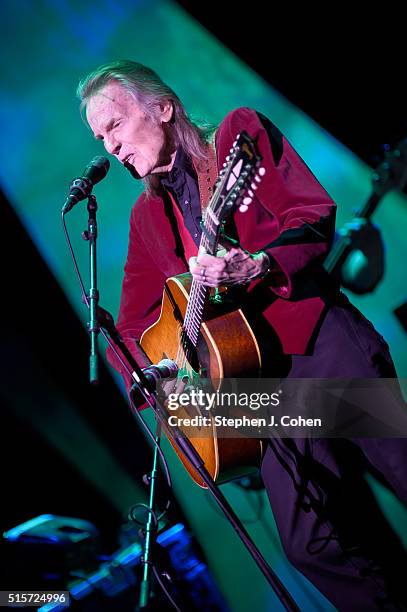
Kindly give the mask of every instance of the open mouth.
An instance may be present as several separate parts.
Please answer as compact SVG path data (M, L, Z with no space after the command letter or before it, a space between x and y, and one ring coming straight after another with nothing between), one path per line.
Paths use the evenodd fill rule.
M122 163L124 164L122 165L130 164L133 157L133 154L128 154L130 155L127 155L124 159Z
M124 167L128 170L133 177L134 178L138 180L141 178L137 171L132 163L133 159L133 155L131 154L124 159L123 163Z

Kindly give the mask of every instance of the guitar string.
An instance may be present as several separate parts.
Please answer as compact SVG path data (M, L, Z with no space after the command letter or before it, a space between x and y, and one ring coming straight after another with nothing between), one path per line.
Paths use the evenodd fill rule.
M189 342L196 347L202 322L202 318L206 296L209 287L205 287L198 281L192 281L191 289L184 324L181 330L181 336L186 335ZM176 362L178 366L183 368L188 360L187 355L184 349L183 342L180 342L178 348ZM214 221L209 215L205 215L205 229L215 234L214 229ZM208 252L209 243L207 237L203 235L200 245ZM213 208L213 202L216 202L216 191L213 198L208 206L208 210ZM226 177L218 187L217 192L223 188ZM239 175L235 174L232 169L232 172L238 181ZM234 159L230 161L230 165L233 163Z
M197 335L194 332L194 327L199 330L200 324L199 319L202 315L203 311L202 305L205 299L206 287L203 291L203 286L197 281L193 280L192 282L189 301L182 331L186 334L189 341L196 346L196 344L193 339ZM183 352L182 342L177 355L177 360L181 359L180 350L184 353L182 366L184 366L186 360L184 350ZM204 238L201 242L201 246L207 248L208 244Z
M198 335L202 320L203 306L205 301L207 289L197 281L193 280L192 283L184 324L181 330L181 342L179 343L176 361L177 365L183 369L187 361L187 357L184 346L185 340L184 333L187 337L187 340L196 346L192 339L194 325L198 331ZM204 226L208 231L213 231L212 221L210 217L206 214ZM207 238L203 233L200 246L207 250L209 246ZM212 203L210 202L208 208L210 208ZM210 222L208 225L208 219Z
M198 281L196 281L191 289L191 305L189 313L189 319L187 322L187 331L191 331L194 332L194 327L199 330L201 323L199 320L202 316L206 295L208 292L208 288L204 286ZM209 222L205 221L205 229L216 237L216 228L211 217L209 217ZM208 252L209 242L207 236L203 235L201 242L201 246ZM196 332L192 334L196 337Z
M185 317L184 324L181 328L181 340L178 345L176 360L177 365L180 369L184 368L188 360L185 348L188 350L188 341L196 348L202 322L202 318L205 302L209 288L204 286L198 281L193 280L192 283ZM224 179L218 186L207 208L214 213L213 206L217 199L216 194L223 189L228 174L226 171ZM213 233L216 238L217 227L214 228L214 222L211 216L206 214L204 225L205 230ZM207 236L203 234L200 245L208 252L209 242ZM238 181L239 177L232 169L232 173ZM230 167L235 160L235 154L229 164Z

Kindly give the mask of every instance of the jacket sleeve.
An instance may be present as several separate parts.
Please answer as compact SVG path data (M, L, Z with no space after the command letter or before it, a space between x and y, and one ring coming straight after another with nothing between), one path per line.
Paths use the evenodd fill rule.
M128 253L125 265L119 313L116 328L140 367L148 366L149 362L137 343L145 329L157 320L159 316L165 277L155 264L145 244L137 223L138 211L145 198L143 193L131 212ZM111 349L107 348L107 359L111 364L124 378L127 390L131 387L132 382L126 371Z
M225 155L239 132L246 130L251 138L256 139L266 173L256 193L255 204L262 207L269 213L270 223L270 241L259 248L268 254L271 262L269 278L271 288L279 297L290 298L307 270L316 264L321 264L329 249L333 237L336 207L332 200L313 174L280 131L264 116L249 108L240 108L228 114L219 128L217 135L217 148L221 155ZM248 227L247 232L256 232L256 227Z

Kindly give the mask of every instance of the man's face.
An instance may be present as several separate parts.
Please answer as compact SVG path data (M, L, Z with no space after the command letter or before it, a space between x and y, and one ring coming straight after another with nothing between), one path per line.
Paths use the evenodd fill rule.
M87 119L96 139L102 139L106 150L127 167L135 178L144 178L146 175L169 171L176 153L166 133L166 123L170 120L172 113L171 103L161 106L157 106L157 117L153 119L146 114L123 86L117 82L111 81L88 101L86 112Z

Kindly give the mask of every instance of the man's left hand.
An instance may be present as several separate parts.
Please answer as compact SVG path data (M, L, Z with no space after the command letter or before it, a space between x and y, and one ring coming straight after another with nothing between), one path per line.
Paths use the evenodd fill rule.
M252 280L264 274L268 269L270 264L268 255L263 251L253 254L249 253L239 247L233 247L223 256L214 256L204 253L190 259L189 262L190 270L195 280L209 287L217 287L227 285L243 284Z

